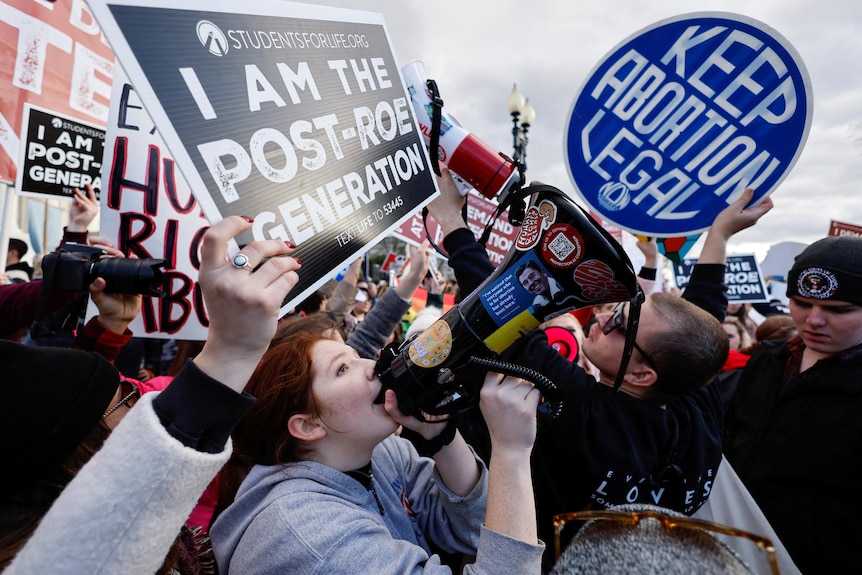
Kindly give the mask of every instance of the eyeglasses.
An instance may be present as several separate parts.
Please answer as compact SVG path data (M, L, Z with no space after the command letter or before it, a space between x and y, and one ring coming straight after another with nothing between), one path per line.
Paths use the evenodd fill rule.
M121 399L103 414L102 419L110 415L122 406L124 405L128 408L131 408L135 403L131 400L138 398L140 395L140 390L134 384L124 379L120 381Z
M618 329L623 336L627 336L627 330L625 322L623 318L623 314L626 302L621 302L616 306L611 315L602 328L603 333L607 335ZM657 370L655 362L651 358L637 343L633 338L632 343L650 366Z
M636 527L642 519L653 519L659 522L665 531L669 532L675 528L705 531L725 535L744 538L752 542L760 550L766 553L768 562L773 575L780 575L774 544L770 539L756 534L720 524L688 517L676 517L651 510L645 509L637 511L592 510L554 515L553 520L555 530L554 539L555 560L559 560L561 553L560 545L561 533L566 523L572 521L611 520L619 522L631 527Z

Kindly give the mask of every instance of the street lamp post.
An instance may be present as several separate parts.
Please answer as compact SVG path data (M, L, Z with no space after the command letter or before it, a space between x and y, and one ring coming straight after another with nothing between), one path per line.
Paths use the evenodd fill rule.
M525 182L526 162L526 149L528 141L528 134L529 128L535 119L535 111L528 99L523 96L518 90L516 85L513 85L513 89L507 100L507 107L512 119L513 125L512 129L514 154L513 159L516 164L521 180L522 186Z
M508 110L512 118L513 152L513 160L519 173L519 181L517 189L526 184L526 152L529 128L535 119L535 110L526 98L517 90L517 86L513 83L513 89L506 102ZM526 208L526 201L514 203L510 208L509 219L511 223L518 225L522 222Z

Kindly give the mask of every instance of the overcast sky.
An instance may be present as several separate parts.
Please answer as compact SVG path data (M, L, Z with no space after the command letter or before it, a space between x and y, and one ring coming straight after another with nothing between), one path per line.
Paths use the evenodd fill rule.
M418 58L424 62L428 77L436 79L447 111L488 144L510 155L512 150L511 122L505 103L514 82L538 113L529 133L527 180L539 180L565 190L582 204L570 180L563 152L563 139L569 112L581 85L595 65L620 42L640 30L663 19L693 12L720 11L745 15L765 23L787 39L801 55L813 85L814 118L804 151L792 171L772 195L777 207L756 226L737 235L730 248L733 253L757 253L760 259L772 244L785 241L808 243L828 234L830 219L862 226L862 72L862 0L657 0L544 1L520 2L501 0L478 2L447 0L420 2L400 0L314 0L310 3L366 10L383 14L400 66Z

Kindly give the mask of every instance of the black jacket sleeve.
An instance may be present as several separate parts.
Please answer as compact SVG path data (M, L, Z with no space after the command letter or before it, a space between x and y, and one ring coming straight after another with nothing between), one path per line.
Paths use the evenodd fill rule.
M683 298L703 309L721 321L725 318L728 303L727 294L727 287L724 282L725 264L695 264L690 279L683 293Z
M489 259L485 248L479 244L471 231L465 227L452 232L444 238L443 245L449 255L449 264L453 270L463 298L477 289L493 272L495 268Z
M218 453L223 451L230 434L246 412L254 404L254 397L246 393L238 393L202 372L192 361L188 361L168 387L157 396L153 403L153 407L161 422L170 434L187 446L206 453Z

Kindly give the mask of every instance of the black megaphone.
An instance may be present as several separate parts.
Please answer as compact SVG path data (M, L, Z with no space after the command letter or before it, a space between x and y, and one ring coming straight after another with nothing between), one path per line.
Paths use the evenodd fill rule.
M424 419L423 414L453 416L477 406L484 372L495 371L524 378L536 384L544 393L540 413L553 417L559 414L562 405L555 398L555 384L533 369L497 360L498 356L515 341L547 319L573 309L626 300L632 301L624 358L620 373L624 372L634 339L642 294L631 262L619 243L581 208L556 187L535 183L518 192L530 197L530 204L516 241L499 267L482 285L423 332L397 346L384 347L377 365L377 372L385 389L395 389L401 412Z

